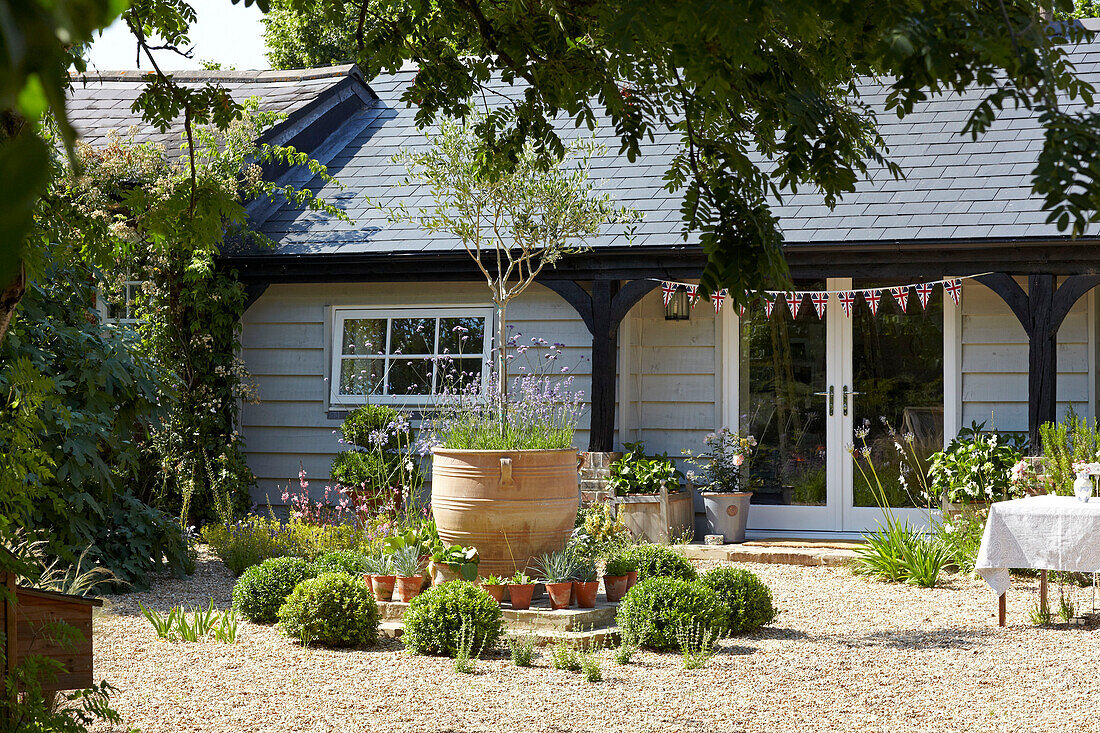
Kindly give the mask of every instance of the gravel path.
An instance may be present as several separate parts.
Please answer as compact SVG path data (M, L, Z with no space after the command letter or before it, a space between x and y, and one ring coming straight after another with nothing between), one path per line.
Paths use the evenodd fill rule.
M126 724L144 731L519 731L687 731L712 732L770 731L1100 731L1100 630L1081 627L1034 628L1027 623L1027 608L1036 601L1035 583L1017 578L1009 597L1009 628L996 628L995 599L984 584L957 575L935 590L885 584L852 575L847 569L746 564L770 585L782 613L774 624L758 633L723 642L720 653L702 670L684 671L678 656L640 653L631 666L616 666L604 652L604 683L589 684L581 675L552 669L544 652L533 669L514 668L504 655L478 661L476 675L457 675L447 659L413 657L392 641L366 652L302 648L272 628L242 623L236 646L160 642L137 608L137 600L163 611L175 603L229 605L232 577L220 562L204 554L192 579L162 581L152 591L110 598L95 622L95 671L118 688L113 702ZM1075 591L1079 607L1091 604L1088 589Z

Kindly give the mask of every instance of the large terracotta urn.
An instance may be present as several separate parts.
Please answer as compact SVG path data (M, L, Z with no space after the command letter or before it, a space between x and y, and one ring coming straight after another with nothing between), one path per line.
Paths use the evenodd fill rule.
M571 535L578 507L577 449L499 451L434 448L433 453L432 510L440 537L445 543L476 547L480 557L479 574L508 577L529 567L533 559L544 553L561 550Z

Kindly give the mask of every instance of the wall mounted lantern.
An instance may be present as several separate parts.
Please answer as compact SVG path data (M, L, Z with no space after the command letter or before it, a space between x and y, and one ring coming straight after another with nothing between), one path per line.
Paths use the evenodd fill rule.
M686 289L683 285L679 285L665 306L665 319L672 321L686 321L690 319L690 303L688 294Z

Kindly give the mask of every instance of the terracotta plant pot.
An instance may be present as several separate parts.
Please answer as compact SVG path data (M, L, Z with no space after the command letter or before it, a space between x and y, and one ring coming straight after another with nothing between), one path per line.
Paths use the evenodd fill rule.
M535 588L535 584L510 584L507 586L511 601L511 605L514 610L526 610L530 608L531 600Z
M569 608L573 585L572 581L555 583L546 583L545 585L550 601L551 608L554 610Z
M396 578L394 575L369 575L370 582L376 601L390 601L392 597L394 590Z
M503 597L505 589L505 585L493 585L481 584L481 588L483 589L500 604L503 600Z
M571 534L578 507L578 465L576 449L498 451L433 448L432 511L443 543L478 547L480 573L508 576L527 567L540 554L562 550Z
M568 605L571 606L575 605L577 602L577 596L576 581L570 581L572 584L570 589L570 593Z
M578 608L595 608L599 585L598 581L580 582L575 581L573 585L576 597Z
M460 572L456 567L443 563L437 563L433 561L428 563L428 570L432 585L435 586L453 580L462 578Z
M394 591L394 600L402 602L408 602L420 593L425 578L420 575L408 577L396 577Z
M629 571L627 575L627 585L626 587L627 591L637 583L638 579L638 573L635 569L635 571Z
M626 593L628 586L628 576L613 576L603 575L606 597L608 602L619 602Z

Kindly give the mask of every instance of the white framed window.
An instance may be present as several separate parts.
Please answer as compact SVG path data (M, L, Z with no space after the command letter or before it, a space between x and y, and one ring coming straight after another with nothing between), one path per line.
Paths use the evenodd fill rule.
M105 311L103 315L103 322L110 324L133 324L137 322L136 308L137 298L143 285L143 281L126 281L123 285L122 291L117 299L109 300L103 296L102 292L97 294L97 298L105 303Z
M463 381L478 379L484 384L490 357L493 312L491 308L463 307L394 309L336 308L333 313L332 363L329 378L331 403L335 405L361 404L367 402L387 404L428 404L448 386Z

